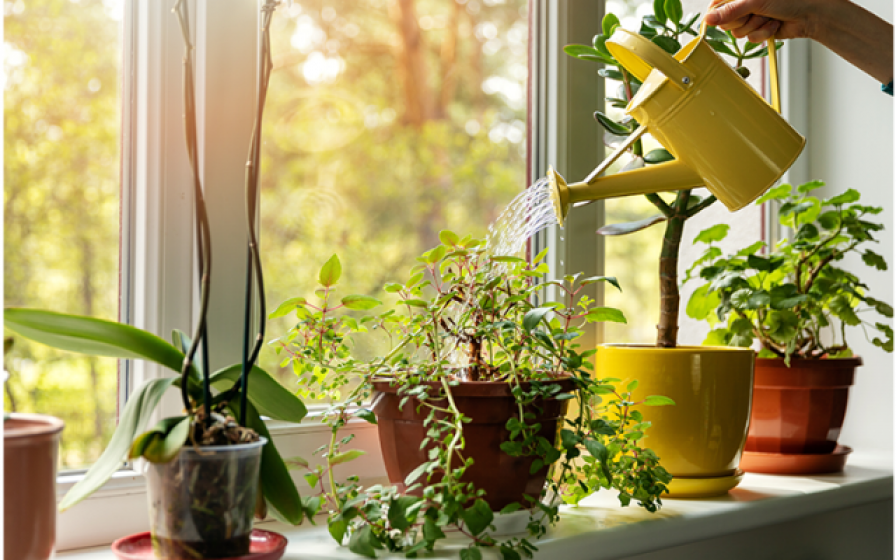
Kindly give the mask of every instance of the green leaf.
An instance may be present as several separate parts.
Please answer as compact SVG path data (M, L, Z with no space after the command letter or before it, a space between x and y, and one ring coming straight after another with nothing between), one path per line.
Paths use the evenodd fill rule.
M793 284L785 284L774 287L769 291L771 299L770 305L772 309L790 309L809 300L809 296L803 294L799 294L797 287Z
M275 445L272 437L253 404L250 401L247 405L247 420L244 424L269 441L262 448L260 468L260 475L261 491L269 506L284 520L294 525L301 523L304 515L301 498L285 463ZM230 403L231 411L236 411L236 403Z
M725 239L730 229L730 226L726 224L718 224L701 231L694 239L694 243L702 242L708 244Z
M445 245L453 247L458 245L460 242L459 236L455 233L449 230L442 230L439 234L439 238L441 242Z
M341 302L346 308L356 310L369 310L383 303L379 300L370 296L358 295L349 295L342 298Z
M371 558L376 558L376 549L382 549L383 546L374 533L370 525L363 525L360 529L356 530L351 536L349 543L349 550L357 554Z
M177 348L155 335L132 326L90 317L71 315L42 310L19 308L6 308L4 312L4 324L10 330L27 338L58 349L95 356L135 359L146 359L164 366L176 372L180 372L184 356Z
M727 34L717 28L713 26L707 26L706 31L706 37L713 40L724 42L728 41L729 38Z
M687 316L697 320L705 320L713 310L717 308L721 301L719 293L716 290L710 291L708 285L704 285L697 288L692 294L686 306L686 312Z
M401 496L392 500L389 507L387 516L390 524L393 528L403 531L412 526L413 522L416 517L416 512L410 517L407 512L408 508L420 501L420 498L412 496Z
M585 440L585 447L591 455L600 461L603 462L608 460L609 456L608 450L604 444L596 440L590 438Z
M120 415L118 424L107 447L99 458L90 468L82 479L69 490L59 505L59 510L64 511L87 497L102 486L120 467L136 435L145 428L146 424L165 391L179 378L152 379L136 389L127 401Z
M668 151L661 148L652 150L644 156L644 161L649 164L656 164L674 160L674 156Z
M429 466L429 463L424 463L418 466L404 479L405 486L409 486L413 484L419 478L424 474Z
M681 49L681 45L676 40L671 37L663 35L658 35L651 40L651 41L659 46L664 50L670 54L675 54Z
M345 534L348 528L348 522L341 518L328 521L328 530L333 539L341 546Z
M811 181L803 184L797 187L798 192L803 193L808 193L821 187L826 186L824 182L815 180L817 181Z
M274 379L266 371L254 365L249 375L248 392L248 400L255 406L259 413L275 419L296 423L300 423L307 413L306 407L299 398ZM217 390L222 391L229 389L239 380L242 369L241 364L235 364L211 374L210 382Z
M191 420L188 416L163 419L152 432L154 436L147 443L140 454L147 460L154 463L166 463L170 461L176 456L187 440L190 430Z
M756 241L756 242L745 248L737 252L735 256L748 256L754 254L759 250L766 246L766 243L763 241Z
M830 199L823 200L823 205L842 205L856 202L860 200L860 193L854 189L849 189L841 194L835 196Z
M665 0L664 5L664 10L667 18L677 25L680 23L683 16L683 8L680 0Z
M316 473L307 473L303 475L303 476L309 486L313 488L317 485L320 479L319 475Z
M601 112L597 110L594 114L595 119L609 132L612 134L620 136L628 136L632 131L627 127L616 122Z
M423 529L424 539L428 541L433 541L445 538L445 534L432 518L426 517L424 521Z
M627 322L623 312L615 308L605 307L592 307L588 312L585 319L589 322L606 322L606 321L626 324Z
M648 406L661 406L676 405L675 401L668 397L659 395L650 395L644 400L644 404Z
M303 307L307 302L306 298L299 297L295 297L286 300L277 307L277 309L268 315L269 320L285 316L296 310L299 307Z
M494 515L489 506L483 499L477 499L474 504L462 512L461 517L468 530L475 536L477 536L487 529L494 519Z
M376 425L377 421L375 413L371 410L362 408L357 410L354 415L372 424Z
M797 333L797 328L799 324L799 318L793 311L787 310L773 310L767 316L766 323L769 328L769 333L773 340L780 343L788 343Z
M612 285L622 292L621 287L616 277L602 276L597 276L584 279L580 281L580 286L584 286L592 284L598 282L606 282Z
M756 205L762 204L770 200L782 200L788 198L792 190L792 186L789 184L784 184L771 189L762 196L757 199Z
M617 70L610 69L604 68L598 69L598 73L601 77L619 81L623 80L623 74Z
M471 547L460 550L460 560L481 560L482 556L480 548L472 544Z
M348 462L363 456L366 452L362 450L358 449L354 449L347 451L338 453L330 459L330 465L335 465Z
M657 22L664 25L667 20L667 16L665 10L665 0L654 0L653 4L654 10L654 16Z
M862 260L864 261L866 265L871 266L879 270L887 270L887 264L882 256L870 250L866 250L862 256Z
M756 255L749 255L747 258L747 264L752 268L761 271L770 271L773 269L773 265L770 259L768 258Z
M882 315L889 318L893 318L893 307L885 302L875 299L876 298L866 297L866 303L873 306L876 311Z
M341 264L337 255L334 254L322 267L319 273L319 283L325 287L332 287L339 281L342 271Z
M771 296L767 291L763 290L758 290L750 295L747 305L747 309L757 309L761 307L769 305L771 301Z
M639 221L609 225L599 228L596 233L600 235L609 236L624 235L643 230L656 224L665 222L667 219L664 215L660 214Z
M536 308L529 311L524 316L522 325L526 332L530 332L535 329L542 320L552 309L548 307L543 307L541 308Z
M499 549L502 556L502 560L521 560L519 553L509 546L505 545L501 545Z
M856 326L861 324L861 320L856 314L854 309L847 298L842 295L836 295L829 303L829 307L832 313L849 326Z
M705 346L728 346L731 336L727 329L719 328L710 331L705 339L701 344Z
M618 17L611 13L607 13L604 17L602 21L602 28L603 34L609 37L612 35L616 28L620 25L620 21Z

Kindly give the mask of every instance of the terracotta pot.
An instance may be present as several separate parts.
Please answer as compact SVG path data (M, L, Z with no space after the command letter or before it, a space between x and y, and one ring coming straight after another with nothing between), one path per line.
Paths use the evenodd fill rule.
M781 358L757 358L754 388L754 401L746 450L752 452L795 454L828 454L835 450L845 415L849 390L853 382L855 369L863 363L860 357L837 359L809 360L792 359L789 369Z
M751 349L719 347L688 347L666 348L636 345L601 345L595 357L596 376L624 379L618 386L625 387L632 379L640 382L633 392L633 400L639 401L650 395L662 395L674 400L677 405L657 407L638 406L645 420L652 423L642 444L658 454L661 465L675 477L669 487L673 497L693 497L723 494L738 484L743 474L737 470L744 447L749 423L755 353Z
M534 457L510 457L499 446L510 438L505 427L507 420L518 415L518 407L507 383L493 382L462 382L452 388L452 395L459 410L472 421L464 424L465 456L473 459L474 463L465 473L463 480L485 491L485 499L495 512L514 502L526 503L524 494L538 500L545 483L548 466L529 474ZM374 382L374 408L377 418L381 447L388 476L392 484L401 486L408 475L421 464L428 461L429 446L420 448L427 431L423 423L429 411L424 407L418 412L419 401L410 398L401 409L399 405L402 398L388 381ZM541 424L540 436L556 442L563 424L559 423L567 411L568 400L540 400L525 410L537 413L536 422ZM574 390L574 381L569 379L557 380L565 393ZM437 394L440 384L426 383L432 387L431 394ZM447 401L435 401L438 406L447 406Z
M20 560L47 560L53 556L56 534L56 471L58 455L58 444L64 425L60 419L45 415L12 413L4 424L4 558Z

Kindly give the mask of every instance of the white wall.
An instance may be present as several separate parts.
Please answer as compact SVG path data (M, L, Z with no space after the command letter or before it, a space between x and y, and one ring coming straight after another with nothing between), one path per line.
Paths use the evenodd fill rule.
M827 182L825 197L852 187L862 192L862 203L884 207L884 212L879 217L888 228L880 236L881 243L872 250L884 256L891 268L885 272L878 272L866 266L858 259L849 260L847 267L869 285L872 296L894 303L893 273L894 209L894 189L893 98L881 92L876 81L818 44L812 44L809 50L809 117L808 130L800 131L807 135L808 169L809 177ZM893 448L893 357L865 341L861 333L856 332L848 339L852 349L865 360L852 390L841 442L852 447L878 447ZM857 0L859 4L889 21L893 22L893 5L891 0Z

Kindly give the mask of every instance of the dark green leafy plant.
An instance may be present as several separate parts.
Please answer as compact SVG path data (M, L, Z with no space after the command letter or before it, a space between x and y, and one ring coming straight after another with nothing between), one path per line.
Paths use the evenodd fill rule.
M766 243L759 241L728 257L713 244L727 237L728 225L716 225L700 233L694 242L707 244L707 249L688 271L686 280L696 275L704 282L691 296L687 308L689 317L722 324L710 332L705 344L749 347L757 340L761 348L760 357L784 357L787 362L793 357L810 359L852 356L846 340L847 327L861 328L874 345L888 352L893 351L893 329L885 320L893 317L892 306L867 294L867 286L856 275L836 266L849 253L859 254L865 264L877 270L887 270L887 265L882 256L866 247L877 242L874 236L885 227L868 219L881 212L882 208L861 205L859 192L853 189L828 199L820 199L810 193L823 186L823 182L813 181L794 188L787 184L774 188L758 200L758 204L771 200L780 200L779 221L793 233L765 254ZM863 319L866 313L874 313L886 319Z
M670 202L658 194L644 195L660 211L658 215L636 222L608 225L598 230L600 235L627 235L664 222L666 227L661 250L659 272L660 278L661 306L656 345L662 347L673 347L677 345L678 319L680 300L677 272L680 245L685 222L715 202L715 195L700 199L688 189L676 192L674 200ZM614 108L624 108L640 89L641 82L627 71L612 55L606 46L606 42L620 24L619 17L609 12L603 19L601 32L594 37L593 45L568 45L564 49L567 54L579 59L598 63L604 66L597 72L603 77L622 82L614 94L605 99ZM698 35L700 13L684 16L680 0L655 0L654 14L644 16L638 33L673 55L680 50L683 37ZM730 33L709 26L706 31L706 40L715 51L733 58L736 71L746 78L749 74L747 68L742 66L743 61L767 56L768 48L748 41L739 41ZM637 139L629 149L632 159L626 169L630 169L666 162L675 158L666 149L655 149L645 154L641 139ZM608 134L614 136L628 136L641 126L628 115L620 120L614 119L601 111L596 111L593 116Z
M542 253L529 262L519 258L489 256L480 241L445 231L440 234L442 244L422 255L405 283L388 283L384 290L397 301L384 312L361 318L341 313L342 309L368 310L380 304L373 298L351 295L337 299L333 292L342 270L336 256L320 270L320 302L311 303L300 297L286 301L271 316L296 313L297 325L274 343L298 376L303 396L342 400L330 405L324 417L332 432L330 444L321 451L325 462L317 467L294 460L318 495L306 497L306 509L328 511L331 536L359 554L375 558L377 550L401 551L410 556L432 548L449 531L459 531L473 541L461 554L461 558L481 558L481 547L498 549L506 559L530 555L535 548L530 539L543 536L547 524L556 521L560 502L575 503L599 488L615 488L623 506L633 500L654 512L670 478L654 453L639 446L648 426L635 406L673 404L666 398L654 395L639 403L631 400L634 383L621 390L614 386L618 379L595 379L589 359L596 350L582 350L577 341L586 322L626 320L617 309L596 306L584 296L573 304L583 286L602 281L618 287L615 278L570 276L544 285L535 281L548 271ZM507 505L503 514L522 508L531 511L527 537L499 540L491 535L495 514L483 497L484 492L463 478L474 461L465 454L465 417L455 404L453 388L468 379L508 384L519 412L506 420L508 438L500 447L507 455L533 458L531 472L549 468L548 482L540 499ZM376 380L397 385L402 407L415 406L426 415L428 460L421 464L405 479L408 495L389 487L362 488L356 476L337 482L332 467L360 456L360 451L346 448L352 437L340 438L340 431L352 416L376 423L368 404ZM558 442L540 436L532 410L543 399L569 400L578 405L579 415L566 419ZM390 350L382 357L361 362L350 355L355 337L378 334L388 339ZM546 285L556 285L567 301L535 305ZM575 388L566 394L555 381L571 377Z
M206 327L211 267L211 249L209 223L198 171L198 153L189 14L185 0L177 0L173 10L178 18L185 46L184 67L184 108L187 151L192 170L200 295L199 316L192 337L175 330L172 345L153 334L128 325L92 318L40 310L11 308L5 309L4 324L13 332L49 346L68 351L106 357L150 360L180 374L175 377L148 380L131 394L121 412L118 426L102 455L62 500L59 510L66 510L97 490L118 470L125 459L143 458L151 462L169 462L186 445L230 445L259 440L259 434L269 440L262 450L260 482L262 494L274 514L289 522L299 523L304 516L299 495L284 462L270 438L261 415L293 422L300 422L307 412L302 402L254 364L259 348L246 349L243 362L214 372L204 365L209 363ZM250 232L254 230L254 201L257 197L260 130L266 89L271 69L268 30L271 16L278 2L267 0L261 8L264 22L259 81L260 95L255 109L256 125L251 143L246 181ZM163 419L146 432L148 420L167 389L179 388L185 412L182 416ZM261 287L261 271L253 241L246 244L252 248L253 276ZM214 496L213 480L189 481L191 491L204 484L205 496ZM227 533L230 521L218 518L220 532ZM251 283L247 289L247 309L251 308ZM266 501L261 501L257 514L264 515ZM207 506L206 502L190 506L197 510ZM254 480L245 480L243 486L259 484ZM260 338L251 335L246 329L245 340ZM263 313L264 299L258 304Z

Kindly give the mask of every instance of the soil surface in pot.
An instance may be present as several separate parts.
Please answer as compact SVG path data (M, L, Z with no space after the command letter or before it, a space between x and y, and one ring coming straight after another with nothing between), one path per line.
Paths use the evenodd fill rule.
M505 427L508 419L520 414L507 382L462 382L452 388L452 394L459 411L472 421L464 424L465 449L464 456L473 458L474 463L465 473L463 480L485 491L484 499L495 512L516 501L527 505L526 495L537 500L543 490L548 470L547 465L530 475L530 469L535 457L513 457L500 450L501 443L509 440L509 433ZM388 476L392 483L401 486L406 478L415 468L429 460L428 453L430 446L421 446L428 430L423 423L429 409L425 407L418 408L419 401L410 399L399 409L402 398L387 380L374 382L374 411L377 417L381 446ZM557 441L569 400L542 399L524 410L537 414L537 422L541 424L539 435L551 441ZM571 392L576 385L572 379L557 380L564 392ZM430 383L434 395L438 394L440 384ZM447 406L447 401L434 401L437 406Z

